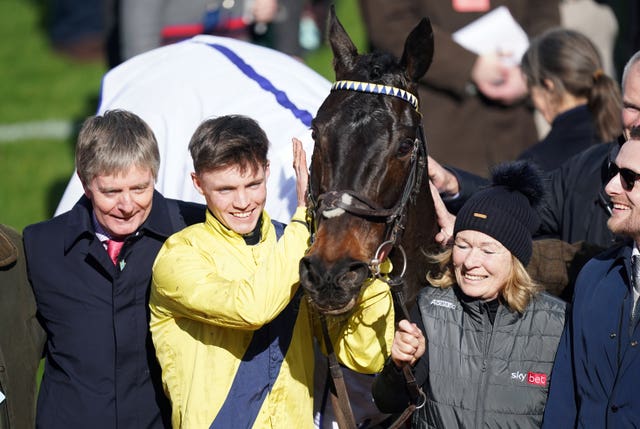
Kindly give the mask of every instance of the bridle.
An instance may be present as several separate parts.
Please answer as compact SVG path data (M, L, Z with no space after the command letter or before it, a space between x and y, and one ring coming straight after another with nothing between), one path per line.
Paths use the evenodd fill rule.
M317 227L317 221L320 216L328 218L341 211L369 220L380 222L385 222L387 226L384 239L369 262L368 266L372 277L380 278L380 265L382 261L395 246L399 248L404 258L402 276L406 267L406 259L404 251L399 243L405 226L408 203L414 203L419 191L427 161L427 147L421 120L416 131L416 135L410 157L409 173L405 182L403 192L393 207L389 208L384 208L363 195L353 190L343 190L329 191L316 197L312 193L311 178L309 182L308 203L308 220L311 227L311 241L313 242ZM405 90L385 85L344 80L335 82L332 86L332 90L344 90L386 95L397 97L409 103L419 114L417 97Z
M428 152L423 127L420 120L410 157L409 172L401 196L391 208L385 208L366 197L353 190L345 190L329 191L316 197L312 193L311 177L309 181L307 221L311 228L311 242L313 243L317 229L317 221L320 216L327 218L346 212L354 216L373 221L387 223L385 237L370 260L368 266L371 277L380 279L388 284L392 294L395 308L396 320L405 319L410 320L403 296L404 276L407 264L406 254L399 241L404 230L409 203L414 203L420 190L424 172L426 168ZM321 319L324 339L334 391L331 398L336 418L341 429L355 429L355 423L341 369L334 352L329 335L325 318L321 314ZM331 91L344 90L386 95L397 97L409 103L421 115L418 109L418 98L406 90L390 86L363 82L341 80L332 84ZM417 384L409 365L404 365L403 370L407 387L412 397L412 402L402 414L394 422L390 428L399 428L412 414L417 409L422 407L426 402L425 394ZM399 250L403 260L402 267L399 275L381 275L380 265L394 247Z

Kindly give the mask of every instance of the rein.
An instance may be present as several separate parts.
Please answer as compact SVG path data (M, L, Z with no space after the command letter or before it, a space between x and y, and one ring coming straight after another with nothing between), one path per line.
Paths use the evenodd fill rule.
M383 208L368 198L352 190L329 191L314 198L310 179L309 182L307 220L311 228L311 243L314 239L319 215L328 218L340 215L345 212L358 217L380 222L384 221L387 225L384 239L377 249L368 266L372 277L377 278L387 283L392 294L397 322L402 318L410 320L409 314L405 304L403 294L404 278L407 262L405 251L398 242L404 230L409 201L414 203L420 188L427 161L427 146L421 122L417 129L411 154L409 174L405 182L402 195L392 208ZM332 382L331 400L340 429L351 429L356 427L341 369L337 361L329 336L325 316L321 315L321 322ZM331 90L344 90L394 96L406 101L418 112L418 98L406 90L390 86L363 82L341 80L333 83ZM410 366L406 364L402 369L412 402L421 401L417 404L411 403L389 428L398 428L410 417L415 410L424 406L426 399L424 392L417 384ZM380 264L395 246L400 251L403 259L403 266L400 274L392 277L383 276L380 271Z

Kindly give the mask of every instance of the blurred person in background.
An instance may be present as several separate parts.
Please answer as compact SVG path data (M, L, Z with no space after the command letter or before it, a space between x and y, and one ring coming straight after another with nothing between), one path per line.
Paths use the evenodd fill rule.
M619 86L612 78L605 73L596 48L585 35L575 31L559 28L546 32L534 38L522 59L521 68L526 78L532 100L534 105L551 127L549 132L542 141L524 151L519 158L531 160L544 170L549 171L561 166L566 160L594 144L615 141L622 131L622 120L621 116L622 102Z
M33 428L35 423L36 374L41 357L45 340L45 333L36 319L36 306L32 290L28 282L22 238L18 232L7 226L0 224L0 381L0 429L26 429Z
M442 162L486 177L490 167L502 161L513 160L524 150L539 140L533 117L533 110L525 97L527 93L526 83L517 64L505 63L501 57L505 53L497 52L479 55L463 47L452 39L453 33L501 6L506 6L517 23L521 26L528 36L532 37L560 24L558 0L527 1L523 0L477 1L447 0L360 0L363 17L371 47L400 55L407 34L420 17L425 16L430 18L434 31L435 54L430 70L423 78L419 87L425 132L429 145L430 155Z
M187 2L172 0L116 0L117 30L120 57L112 67L139 54L167 44L178 42L200 34L216 35L266 45L287 54L300 57L302 53L298 38L300 19L304 3L297 0L237 0L233 1L213 0L199 0Z
M617 69L614 63L614 52L617 36L620 34L618 20L612 8L607 0L561 0L560 7L561 25L565 28L577 31L587 36L597 49L601 60L603 72L618 82L618 76Z
M598 3L602 3L608 5L613 11L617 19L619 26L618 34L614 49L614 64L619 77L621 77L625 63L636 52L640 49L640 2L636 1L622 0L597 0Z
M49 5L48 29L50 40L55 51L72 59L82 61L106 61L106 37L111 20L108 4L114 0L50 0Z

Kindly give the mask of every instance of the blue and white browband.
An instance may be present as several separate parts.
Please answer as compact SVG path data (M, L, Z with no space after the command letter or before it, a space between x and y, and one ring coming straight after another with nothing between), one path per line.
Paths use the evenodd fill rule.
M391 86L386 85L355 81L344 80L334 82L330 90L349 90L375 94L389 95L397 97L411 104L414 109L418 111L418 100L416 96L405 90Z

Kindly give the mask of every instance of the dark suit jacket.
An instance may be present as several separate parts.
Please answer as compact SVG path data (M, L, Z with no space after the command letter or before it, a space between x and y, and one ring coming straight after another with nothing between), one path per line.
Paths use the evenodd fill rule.
M91 202L83 196L71 211L47 221L27 227L23 233L29 276L36 298L39 318L47 333L47 342L45 370L38 398L37 426L44 428L170 428L170 407L163 393L159 368L148 328L148 302L151 268L157 253L167 237L189 224L204 220L204 206L168 200L155 191L150 216L136 233L127 239L119 257L127 263L122 270L111 263L106 251L94 232Z
M423 16L429 17L433 26L435 50L432 66L420 82L420 103L430 155L440 162L486 177L490 167L500 162L514 159L526 148L538 140L531 107L524 102L508 107L494 103L471 91L470 78L472 68L477 56L453 41L451 34L483 15L478 12L459 13L453 10L451 0L360 0L364 20L372 48L391 52L400 57L406 37ZM508 6L512 15L530 37L559 24L558 0L490 0L490 8L494 9L502 5Z

